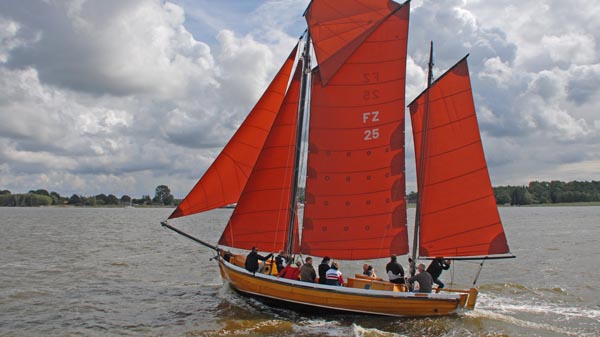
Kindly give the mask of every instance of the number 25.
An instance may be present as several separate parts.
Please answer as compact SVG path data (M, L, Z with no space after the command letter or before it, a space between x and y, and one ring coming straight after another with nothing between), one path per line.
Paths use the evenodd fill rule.
M373 129L364 131L364 140L367 141L368 141L379 138L380 134L379 133L379 129L377 128Z

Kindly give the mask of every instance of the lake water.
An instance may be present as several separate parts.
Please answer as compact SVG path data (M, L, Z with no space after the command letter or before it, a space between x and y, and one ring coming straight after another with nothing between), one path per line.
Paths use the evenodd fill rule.
M158 223L170 214L171 209L15 208L0 208L0 336L226 336L231 335L264 336L600 336L600 207L500 208L509 244L516 259L486 261L478 281L480 295L476 310L452 317L415 319L346 315L325 317L268 307L255 300L241 296L223 284L210 251L161 227ZM231 210L216 210L175 222L177 226L211 243L216 243ZM468 286L477 272L478 263L458 261L441 276L447 285ZM341 267L346 276L361 271L360 263L344 262ZM383 270L386 260L371 261L377 270ZM414 209L409 209L409 224L414 220Z

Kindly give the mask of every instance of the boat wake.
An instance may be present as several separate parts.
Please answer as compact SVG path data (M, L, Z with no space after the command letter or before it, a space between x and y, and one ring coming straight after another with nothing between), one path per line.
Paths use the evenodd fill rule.
M595 336L598 322L600 321L600 310L569 306L564 299L554 302L548 297L543 294L547 292L557 295L567 295L563 290L559 291L555 289L543 290L530 290L526 288L520 289L530 294L516 297L497 296L481 293L476 310L465 314L467 317L484 318L505 322L521 327L571 336ZM572 328L567 329L561 326L561 322L568 322Z

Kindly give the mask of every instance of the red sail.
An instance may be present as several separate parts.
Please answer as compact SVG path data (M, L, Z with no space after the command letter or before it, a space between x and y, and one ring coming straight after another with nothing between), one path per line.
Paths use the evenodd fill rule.
M223 206L237 202L257 159L282 103L293 67L297 49L296 46L258 102L232 138L199 181L175 210L168 218L175 218L193 214Z
M313 0L306 14L306 19L309 26L314 48L319 65L322 82L325 86L341 66L382 22L390 14L401 6L393 1L385 0L346 0L342 2L338 0Z
M482 256L509 253L508 246L496 205L481 141L472 95L466 57L436 81L429 89L429 96L425 92L409 105L412 123L416 157L421 212L420 223L419 256L436 257ZM427 95L430 97L425 138L423 142L423 125ZM424 141L425 147L423 152L421 146ZM425 162L420 156L424 153Z
M301 251L306 254L352 260L387 257L391 254L405 254L408 250L406 214L404 159L404 96L409 8L407 4L388 14L348 59L324 87L319 69L313 74L306 197L306 203L302 236Z
M231 218L220 239L218 244L243 249L250 249L255 246L261 250L273 252L283 249L287 240L290 216L290 209L292 186L294 175L295 148L298 122L298 107L302 66L298 65L285 99L254 168L243 191ZM298 238L297 218L294 218L295 237ZM295 244L296 251L299 244Z

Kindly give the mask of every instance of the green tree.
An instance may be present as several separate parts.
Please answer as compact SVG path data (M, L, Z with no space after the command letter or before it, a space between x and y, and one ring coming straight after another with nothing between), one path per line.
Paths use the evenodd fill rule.
M28 192L31 194L42 195L46 196L50 196L50 194L47 190L43 189L40 189L36 190L32 190Z
M496 204L502 205L511 203L511 194L509 189L504 187L500 187L498 188L494 188L494 195L496 199Z
M406 197L407 202L410 203L417 203L418 197L418 193L414 191L411 191Z
M155 203L160 203L164 205L172 205L174 201L174 197L171 195L169 187L165 185L160 185L156 187L155 192L155 196L152 201Z
M114 195L113 194L109 194L106 198L106 199L105 203L108 205L118 205L120 204L120 200Z
M81 205L83 201L82 202L82 198L78 195L77 194L73 194L68 200L68 203L71 205Z
M9 195L12 193L8 190L0 190L0 195Z

